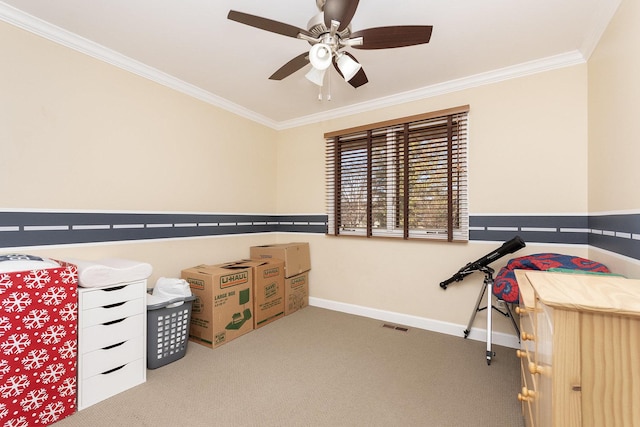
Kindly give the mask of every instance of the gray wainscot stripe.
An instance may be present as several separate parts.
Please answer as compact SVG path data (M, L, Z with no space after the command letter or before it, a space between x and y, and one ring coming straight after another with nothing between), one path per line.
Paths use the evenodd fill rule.
M595 215L589 217L589 244L593 246L632 258L636 259L640 259L640 214L618 214L616 215Z
M90 243L176 238L276 232L327 233L327 215L263 215L241 214L125 213L48 212L19 212L0 212L0 247L22 247Z
M619 214L619 215L565 216L470 216L470 240L495 241L506 241L518 234L525 242L590 245L635 259L640 259L640 214Z
M570 244L588 244L588 216L471 216L470 221L470 240L497 241L506 241L518 235L526 242Z
M190 213L166 213L58 212L13 212L0 212L0 248L143 240L276 232L311 233L323 234L327 232L327 215L196 214ZM519 234L525 242L590 245L635 259L640 259L640 214L620 214L616 215L559 215L501 216L497 215L470 216L470 240L504 242Z

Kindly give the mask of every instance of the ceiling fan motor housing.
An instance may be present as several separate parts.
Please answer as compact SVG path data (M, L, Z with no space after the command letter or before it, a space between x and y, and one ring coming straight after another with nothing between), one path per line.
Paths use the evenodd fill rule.
M324 34L329 34L330 30L325 26L324 19L324 13L320 12L314 16L308 21L307 26L308 31L316 38L320 38ZM345 39L349 37L351 33L351 27L349 26L342 31L335 33L341 39Z

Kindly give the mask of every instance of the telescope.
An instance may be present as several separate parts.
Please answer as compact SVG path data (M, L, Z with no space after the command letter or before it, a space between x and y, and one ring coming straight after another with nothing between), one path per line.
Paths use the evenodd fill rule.
M468 275L476 271L482 271L485 275L482 287L477 299L474 311L473 311L467 327L464 331L465 340L469 335L477 313L483 310L487 310L487 321L486 354L487 364L490 364L494 353L491 348L492 332L492 318L491 313L494 310L507 317L509 317L519 338L520 334L519 328L514 319L508 304L505 305L506 312L501 310L492 304L492 289L494 280L493 277L494 270L488 265L506 255L525 247L525 243L521 237L517 236L512 239L504 243L500 247L475 261L467 264L455 273L452 277L440 283L440 287L446 290L449 284L463 280ZM485 293L487 298L485 307L480 307L482 299L485 297Z
M500 247L475 261L467 264L463 267L450 278L440 283L440 287L446 290L449 284L463 280L464 277L476 271L482 271L488 267L488 265L506 255L513 253L526 246L522 238L517 236L512 239L504 243Z

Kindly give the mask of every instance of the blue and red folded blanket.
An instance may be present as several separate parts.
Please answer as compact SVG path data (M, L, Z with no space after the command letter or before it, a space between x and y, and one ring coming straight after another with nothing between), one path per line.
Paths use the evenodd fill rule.
M516 269L551 271L573 270L596 273L611 273L609 269L604 265L598 262L575 256L553 253L540 253L511 259L506 266L501 269L494 280L492 292L497 298L510 303L519 303L519 290L514 271Z

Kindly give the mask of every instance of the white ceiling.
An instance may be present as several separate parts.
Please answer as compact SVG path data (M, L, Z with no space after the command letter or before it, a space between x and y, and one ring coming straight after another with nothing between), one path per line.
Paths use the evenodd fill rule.
M582 62L587 59L621 0L361 0L352 23L352 31L381 26L402 25L434 25L430 44L383 50L350 50L362 65L370 82L355 90L332 69L330 85L331 101L318 101L318 87L304 78L306 67L281 81L272 81L267 78L287 61L309 49L308 42L271 33L228 20L226 16L231 9L271 19L306 29L308 20L318 12L314 0L54 0L0 0L0 19L84 52L275 128L281 128L424 97L456 89Z

